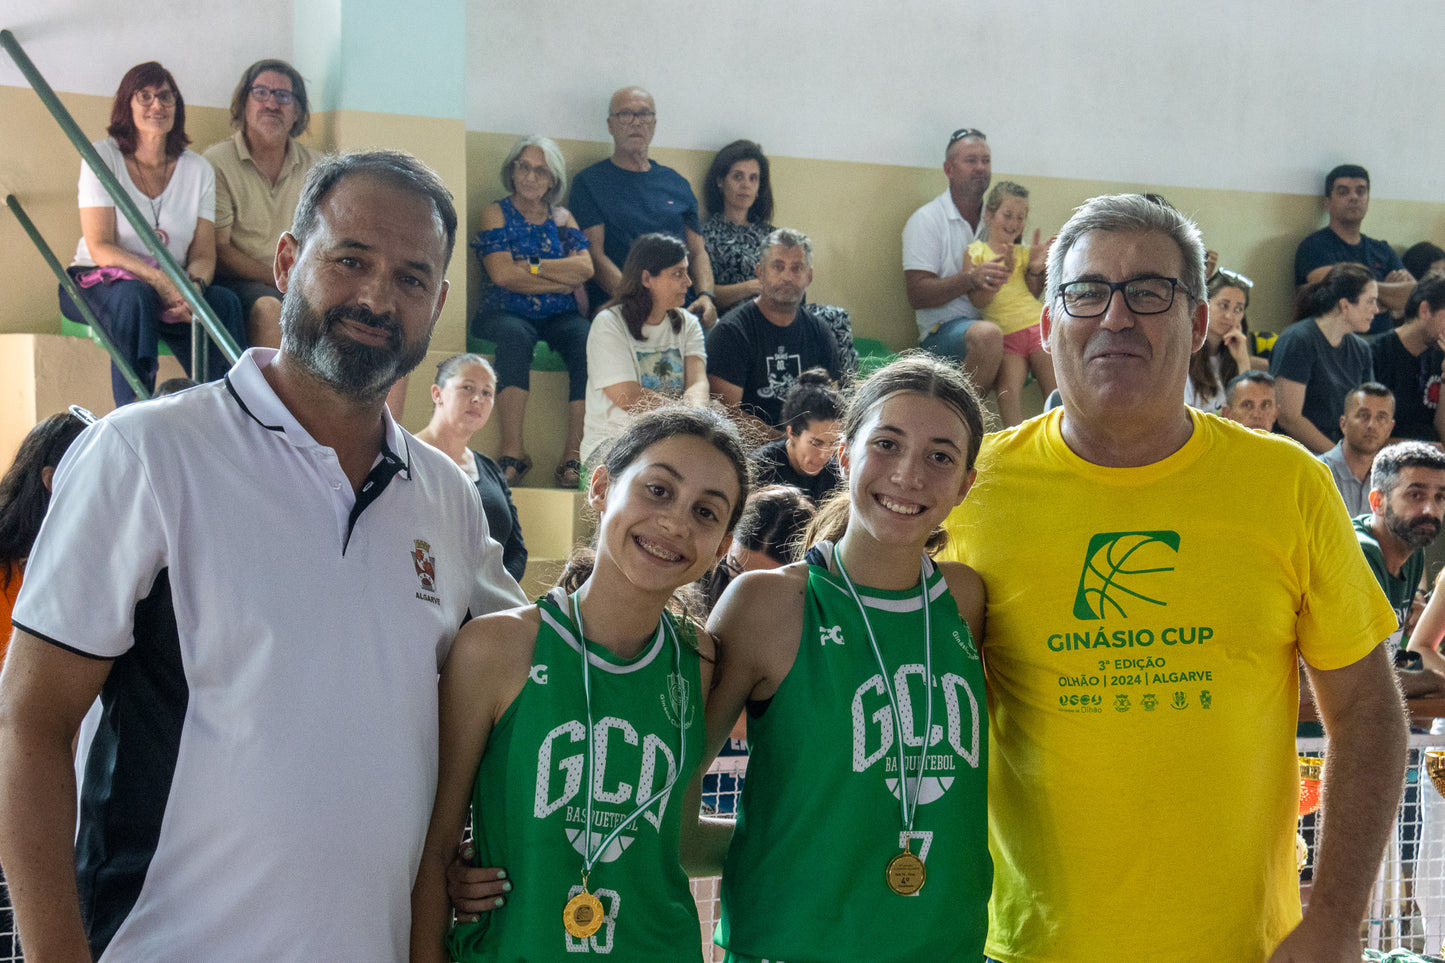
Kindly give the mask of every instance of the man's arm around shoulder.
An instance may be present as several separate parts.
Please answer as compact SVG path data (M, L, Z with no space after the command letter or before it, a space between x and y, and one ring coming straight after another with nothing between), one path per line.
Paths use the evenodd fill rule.
M1323 791L1323 822L1318 845L1313 888L1303 921L1274 952L1269 963L1356 963L1360 958L1359 928L1402 792L1407 730L1403 704L1384 645L1374 647L1367 656L1348 666L1333 670L1307 669L1328 741Z
M71 745L82 719L96 697L113 663L108 660L86 658L17 628L0 679L0 862L4 867L27 957L33 960L91 960L81 914L74 864L74 840L77 802Z

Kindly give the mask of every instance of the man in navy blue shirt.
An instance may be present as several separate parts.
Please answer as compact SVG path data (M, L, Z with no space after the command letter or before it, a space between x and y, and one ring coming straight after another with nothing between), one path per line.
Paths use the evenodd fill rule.
M1391 312L1401 312L1416 280L1405 268L1399 256L1385 241L1368 237L1361 232L1361 225L1369 204L1370 180L1368 171L1359 165L1345 164L1330 170L1325 182L1324 206L1329 218L1328 225L1305 238L1297 248L1295 263L1295 280L1297 287L1322 279L1334 264L1346 262L1359 263L1368 268L1379 285L1379 302L1381 309L1369 328L1372 335L1395 327Z
M713 297L713 273L700 231L697 202L689 183L673 169L650 160L648 154L657 119L653 97L639 86L619 89L611 99L607 124L614 141L614 155L581 171L575 178L570 196L571 211L589 242L595 271L587 286L594 310L614 294L632 241L644 233L661 232L679 237L688 247L693 299L687 308L698 316L704 328L711 327L718 319Z

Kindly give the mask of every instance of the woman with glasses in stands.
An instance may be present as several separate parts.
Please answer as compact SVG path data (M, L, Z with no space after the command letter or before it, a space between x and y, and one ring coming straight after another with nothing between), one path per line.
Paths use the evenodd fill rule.
M113 103L107 138L94 143L94 148L159 239L239 346L247 346L239 300L229 290L211 286L216 264L214 224L215 180L212 168L200 155L186 149L184 101L170 72L154 60L132 67L123 77ZM131 223L120 212L95 173L82 161L78 191L82 236L69 272L81 288L83 298L148 390L155 385L158 340L168 344L190 376L192 310L168 275L161 270ZM218 347L211 345L206 373L194 375L199 380L213 380L223 375L229 365ZM118 368L112 367L112 390L117 407L137 397ZM84 323L83 317L62 287L59 304L66 318Z

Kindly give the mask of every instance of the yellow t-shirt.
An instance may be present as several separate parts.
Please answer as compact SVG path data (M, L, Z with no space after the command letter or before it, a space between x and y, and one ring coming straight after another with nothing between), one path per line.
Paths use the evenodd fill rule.
M1020 245L1014 245L1014 269L988 306L982 308L982 317L999 325L1004 334L1011 334L1040 323L1042 304L1028 288L1026 278L1028 263L1028 249ZM997 255L985 241L973 241L968 248L968 255L973 262L980 263L991 260Z
M1355 663L1395 629L1395 616L1367 566L1327 469L1295 444L1192 410L1193 436L1177 453L1149 467L1116 470L1088 464L1068 449L1060 434L1061 409L985 439L976 486L948 521L951 554L977 569L989 590L984 650L990 709L990 844L996 866L987 952L1006 963L1083 963L1101 960L1262 961L1300 918L1294 842L1298 791L1296 654L1323 670ZM1250 504L1270 506L1267 518L1240 508L1244 491Z

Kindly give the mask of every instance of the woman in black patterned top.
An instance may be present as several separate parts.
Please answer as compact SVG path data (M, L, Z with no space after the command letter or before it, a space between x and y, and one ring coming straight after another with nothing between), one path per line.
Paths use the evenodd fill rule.
M737 140L724 147L715 157L704 183L704 204L710 215L701 232L713 267L715 286L715 300L720 312L760 292L755 272L766 238L774 228L770 222L773 206L768 160L757 143L747 140Z

